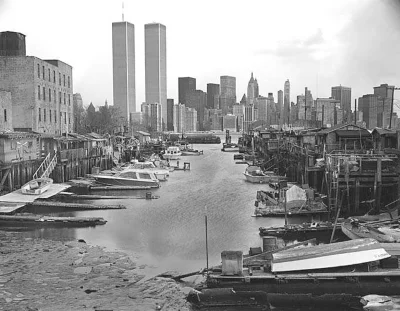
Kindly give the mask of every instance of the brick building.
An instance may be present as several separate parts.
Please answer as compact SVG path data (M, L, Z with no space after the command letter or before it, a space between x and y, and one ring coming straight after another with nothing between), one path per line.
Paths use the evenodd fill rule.
M22 55L18 56L0 56L0 85L1 89L11 92L12 110L12 126L15 131L33 131L41 133L60 134L71 132L73 129L73 91L72 68L70 65L58 60L43 60L37 57L31 56ZM10 55L4 51L10 47L5 44L0 52L0 55ZM17 40L21 40L20 36Z

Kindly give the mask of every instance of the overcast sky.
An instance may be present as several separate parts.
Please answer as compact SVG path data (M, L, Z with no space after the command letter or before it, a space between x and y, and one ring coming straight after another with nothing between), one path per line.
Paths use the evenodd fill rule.
M276 99L287 78L291 83L291 101L296 101L296 95L304 93L304 87L310 88L314 97L330 97L330 87L341 84L352 88L352 100L364 94L373 93L373 87L383 83L393 84L400 88L400 0L301 0L274 1L264 0L241 1L231 0L148 0L142 1L124 0L125 21L135 24L136 80L136 96L137 110L145 99L144 72L144 24L154 22L165 24L167 31L167 72L168 98L178 99L178 77L190 76L197 79L197 88L206 91L206 83L219 83L220 75L229 75L237 77L237 92L238 102L245 91L252 71L258 80L261 96L271 91ZM92 102L96 106L103 105L106 99L112 105L112 44L111 23L122 20L122 1L110 0L0 0L0 31L17 31L26 35L27 54L44 59L59 59L73 66L74 92L81 93L85 106ZM395 98L400 98L400 91L396 91Z

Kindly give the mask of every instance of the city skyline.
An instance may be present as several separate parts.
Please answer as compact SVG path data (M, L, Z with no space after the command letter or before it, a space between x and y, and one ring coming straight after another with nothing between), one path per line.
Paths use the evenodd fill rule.
M371 93L372 88L383 83L399 86L400 72L394 64L400 49L400 43L396 39L400 34L400 11L395 2L371 1L307 1L300 3L292 0L286 3L255 1L249 22L236 23L251 10L237 1L229 2L231 13L227 18L220 14L226 5L224 1L217 3L206 23L200 23L200 18L207 9L207 1L196 8L197 14L181 14L178 20L173 12L179 7L184 12L192 11L190 4L182 5L157 1L140 4L125 0L124 20L135 25L136 71L136 111L140 111L140 103L145 102L144 43L143 25L156 21L168 27L167 39L168 97L178 100L178 77L190 76L197 79L197 89L206 91L208 83L219 84L219 78L224 75L236 77L236 96L238 101L246 91L248 77L252 71L257 77L261 96L283 90L283 83L289 78L291 85L291 99L304 92L305 87L312 91L314 98L330 96L332 86L345 85L352 88L352 99ZM0 0L0 30L21 32L27 36L27 54L43 58L58 58L72 65L74 73L74 92L81 93L85 107L92 101L96 106L102 105L106 99L112 104L112 37L110 24L122 20L121 2L109 1L100 2L88 1L82 3L73 0L64 5L64 1L39 0L33 3L21 0ZM61 23L60 16L49 14L44 19L36 19L39 8L62 9L65 16L73 16L73 22ZM266 10L274 13L268 15L268 25L263 22ZM286 23L282 23L282 15L287 16ZM95 8L96 15L87 14ZM208 44L198 44L206 39ZM251 45L240 43L253 41ZM395 98L399 98L400 94L396 91ZM306 21L302 16L310 16ZM381 46L391 46L385 50Z

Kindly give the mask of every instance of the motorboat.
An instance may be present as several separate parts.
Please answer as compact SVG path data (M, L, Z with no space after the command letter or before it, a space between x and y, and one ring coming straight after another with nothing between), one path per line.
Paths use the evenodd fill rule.
M165 181L168 179L169 175L169 170L167 169L163 169L156 166L153 162L147 161L145 162L135 162L129 165L126 169L135 169L140 171L154 173L157 179L161 181Z
M141 171L137 169L132 169L128 168L118 172L113 175L101 174L93 175L89 175L93 178L99 183L106 185L131 186L147 186L151 187L156 188L160 186L159 181L153 172L145 171Z
M164 159L175 160L179 159L182 154L180 148L177 146L171 146L167 148L162 156L163 156Z
M221 151L228 152L239 152L239 145L235 143L223 143L223 147L222 147Z
M43 193L48 190L53 183L53 179L49 178L36 178L23 185L21 188L21 192L24 194L33 195L38 195Z
M287 180L287 178L283 176L279 176L274 173L274 172L270 171L266 171L264 172L259 166L253 165L249 165L245 170L244 174L247 181L253 183L273 183Z

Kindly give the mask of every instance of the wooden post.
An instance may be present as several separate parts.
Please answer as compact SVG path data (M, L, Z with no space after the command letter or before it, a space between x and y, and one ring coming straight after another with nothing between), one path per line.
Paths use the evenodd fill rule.
M381 187L382 181L382 158L378 158L377 161L377 188L376 199L376 203L375 207L377 212L381 211L380 210L381 202L381 195L382 185Z
M356 214L359 210L360 196L360 181L358 177L355 180L355 210Z

